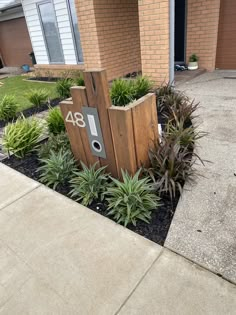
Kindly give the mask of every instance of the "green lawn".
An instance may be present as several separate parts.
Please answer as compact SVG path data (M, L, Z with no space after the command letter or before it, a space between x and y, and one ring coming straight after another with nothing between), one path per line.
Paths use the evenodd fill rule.
M0 80L0 82L4 84L0 86L0 101L4 95L14 95L16 98L17 102L19 105L18 111L21 111L28 108L33 106L27 99L24 95L31 89L40 89L44 88L44 89L48 90L50 99L56 98L57 97L55 89L55 83L47 83L24 81L27 78L23 76L14 76L16 77L11 77L3 79Z

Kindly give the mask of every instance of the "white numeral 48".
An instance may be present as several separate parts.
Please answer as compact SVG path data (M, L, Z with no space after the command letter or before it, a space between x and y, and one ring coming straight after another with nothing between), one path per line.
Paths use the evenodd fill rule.
M65 120L67 121L65 122L71 123L75 126L77 126L83 128L86 126L83 115L79 112L72 113L70 110L67 115Z

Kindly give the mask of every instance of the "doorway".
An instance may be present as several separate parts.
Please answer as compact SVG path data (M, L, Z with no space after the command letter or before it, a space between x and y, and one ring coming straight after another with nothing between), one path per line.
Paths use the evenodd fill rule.
M186 62L185 58L185 54L186 48L185 50L186 36L186 4L187 0L175 0L175 63L178 64L183 64Z

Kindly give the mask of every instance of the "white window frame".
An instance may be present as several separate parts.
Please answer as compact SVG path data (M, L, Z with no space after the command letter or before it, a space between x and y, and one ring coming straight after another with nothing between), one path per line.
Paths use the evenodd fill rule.
M37 8L38 16L40 23L41 29L43 36L44 43L46 48L47 55L49 63L50 64L65 64L65 59L62 44L59 30L58 25L55 9L55 7L53 1L49 0L44 1L39 2L36 4ZM47 3L51 3L53 7L54 11L55 22L55 26L57 30L59 41L59 45L61 53L63 59L64 60L60 62L56 62L50 61L50 56L48 47L47 42L45 36L45 34L42 19L40 10L39 6Z

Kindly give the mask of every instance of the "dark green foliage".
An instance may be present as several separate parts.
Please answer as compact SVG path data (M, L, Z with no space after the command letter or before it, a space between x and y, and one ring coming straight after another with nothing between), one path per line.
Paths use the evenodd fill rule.
M140 76L135 79L118 79L113 81L111 88L110 94L111 96L112 104L116 106L125 106L136 99L138 99L149 93L153 86L152 82L146 77L145 77Z
M8 121L16 117L17 108L18 106L15 97L11 95L5 95L0 101L0 119L7 121Z
M62 185L67 183L72 178L73 174L76 170L76 162L70 150L65 151L65 150L61 149L57 152L51 150L47 158L40 159L42 165L37 169L40 174L40 181L46 185L52 187L54 190L60 184Z
M47 123L49 132L54 134L55 135L65 131L65 126L63 117L61 111L58 107L56 107L50 109L47 118Z
M111 96L112 104L116 106L123 106L127 105L134 100L135 96L135 94L134 85L132 80L121 79L117 79L113 81L111 88L110 94Z
M138 76L134 81L134 98L137 99L138 99L144 96L150 92L153 87L153 83L150 81L148 77L142 76Z
M65 99L71 97L70 90L70 89L74 84L74 83L73 79L69 78L64 78L62 79L57 81L56 86L56 91L57 93L61 99Z
M160 144L156 146L156 148L150 151L150 158L152 167L147 171L152 178L155 184L155 186L160 195L165 194L169 195L172 200L175 197L177 192L182 193L183 186L185 182L194 182L195 178L197 174L193 167L198 156L194 153L190 151L188 146L183 146L180 144L181 138L172 139L167 136L163 136Z
M22 117L17 119L16 123L8 124L5 128L3 138L3 148L9 152L12 152L15 156L19 158L23 158L27 154L33 150L36 146L39 140L39 138L42 132L42 127L36 119L31 118L25 119L22 115Z
M106 199L108 203L108 215L111 215L117 222L122 224L126 226L131 223L131 224L136 225L137 220L141 220L145 222L149 223L151 218L151 212L156 209L159 205L159 198L154 192L154 188L152 183L150 183L150 178L147 177L139 179L140 171L139 171L132 177L126 172L122 171L123 183L113 178L114 187L108 187L106 194Z
M199 58L196 54L192 54L189 58L189 62L196 62L200 59Z
M77 201L81 201L83 205L87 206L91 204L94 200L98 200L102 201L104 198L103 194L106 190L109 184L108 179L109 175L105 173L106 167L102 167L97 169L97 165L95 164L89 168L81 162L82 170L74 173L74 178L70 181L72 189L70 193L73 198L76 198Z
M45 103L48 99L48 91L45 89L31 89L30 91L25 94L26 98L34 105L39 107L42 103Z
M55 135L51 134L49 137L47 142L40 145L38 149L37 150L38 155L40 159L48 158L50 154L51 151L58 152L61 150L66 151L70 150L70 144L68 136L66 133L60 133L62 134Z
M85 86L85 84L82 74L78 75L80 76L74 78L74 82L76 86Z

